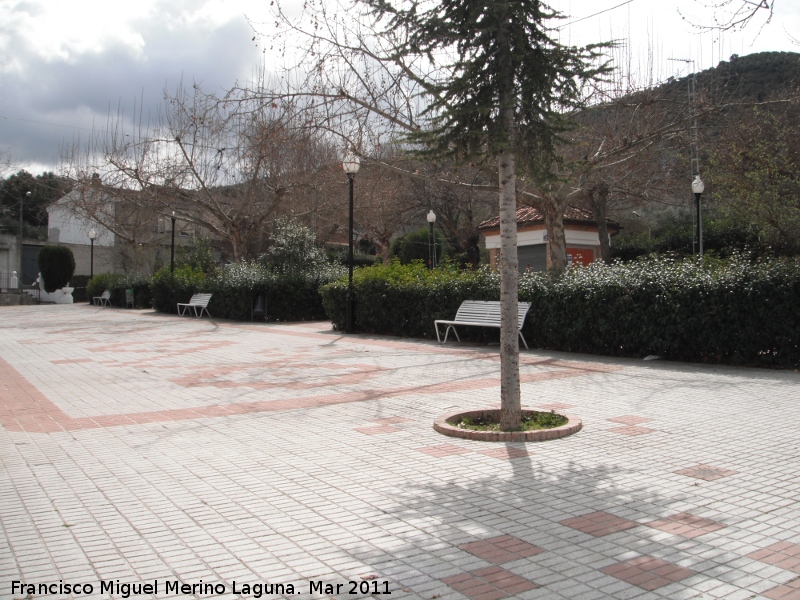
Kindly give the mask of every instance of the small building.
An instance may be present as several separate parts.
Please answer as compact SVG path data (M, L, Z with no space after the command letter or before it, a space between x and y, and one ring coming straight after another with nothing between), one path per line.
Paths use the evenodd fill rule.
M544 215L535 207L525 206L516 210L518 255L519 267L521 273L529 269L535 271L545 271L552 265L547 242L547 234ZM602 258L597 222L591 212L577 207L568 206L564 214L564 229L568 265L587 265ZM500 220L499 216L479 224L478 228L485 237L486 247L489 251L491 264L496 266L500 247ZM606 223L609 233L609 238L618 233L621 228L618 222L608 219Z
M75 275L130 272L152 272L160 265L169 264L171 255L173 219L159 211L157 207L144 207L121 193L117 194L100 188L99 179L93 179L92 186L77 187L48 207L48 243L68 246L72 250L76 263ZM201 228L176 216L174 244L176 248L189 245L201 234ZM89 236L89 230L94 230L96 235L93 246Z
M72 251L76 262L75 275L89 275L92 271L98 273L116 272L115 266L116 258L115 246L117 242L114 234L97 222L77 214L74 208L73 197L79 192L73 191L58 200L47 208L48 216L48 243L68 246ZM89 230L95 230L96 234L93 251L94 267L90 263L92 256L92 243L89 237Z

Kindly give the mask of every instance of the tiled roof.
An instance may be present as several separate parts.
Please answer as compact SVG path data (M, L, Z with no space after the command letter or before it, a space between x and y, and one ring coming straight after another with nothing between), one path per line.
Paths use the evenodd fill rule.
M584 209L572 206L568 206L564 213L564 221L574 223L596 224L596 220L591 212ZM529 206L520 207L516 212L516 217L518 226L544 222L544 215L536 208ZM500 222L500 217L498 216L481 223L477 228L480 230L499 228ZM607 219L607 225L612 228L618 228L619 224L611 219Z

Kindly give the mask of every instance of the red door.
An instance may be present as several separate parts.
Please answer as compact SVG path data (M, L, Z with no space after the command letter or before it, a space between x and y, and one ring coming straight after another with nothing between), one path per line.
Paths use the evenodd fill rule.
M595 261L594 250L583 248L573 248L567 247L567 261L568 265L577 265L586 266Z

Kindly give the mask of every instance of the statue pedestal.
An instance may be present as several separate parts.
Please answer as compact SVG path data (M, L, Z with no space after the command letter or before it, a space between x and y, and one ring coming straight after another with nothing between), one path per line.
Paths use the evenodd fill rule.
M40 302L52 302L56 304L73 304L74 300L72 294L75 288L66 286L51 293L46 292L43 279L39 273L38 281L40 292Z

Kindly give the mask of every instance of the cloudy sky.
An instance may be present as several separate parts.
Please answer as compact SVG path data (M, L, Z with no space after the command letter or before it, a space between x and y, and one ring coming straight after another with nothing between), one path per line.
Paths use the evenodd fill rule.
M248 21L261 22L269 21L269 0L142 0L122 3L105 0L0 0L0 153L10 155L16 164L37 173L45 169L58 170L60 150L78 140L86 141L94 129L104 129L109 115L120 108L129 116L142 105L145 113L156 114L165 88L172 89L180 82L200 82L207 91L228 89L237 81L250 80L263 60L268 66L278 60L253 40L254 33ZM551 5L568 15L561 32L562 40L576 45L611 39L621 40L630 48L631 64L645 78L649 72L659 79L688 74L690 67L685 63L668 59L692 59L698 69L709 68L734 53L742 55L768 50L800 52L800 45L789 33L800 32L800 4L794 0L776 0L775 16L769 24L758 18L741 33L696 30L690 23L713 24L713 10L703 7L712 0L554 0Z

